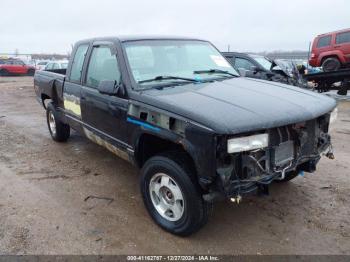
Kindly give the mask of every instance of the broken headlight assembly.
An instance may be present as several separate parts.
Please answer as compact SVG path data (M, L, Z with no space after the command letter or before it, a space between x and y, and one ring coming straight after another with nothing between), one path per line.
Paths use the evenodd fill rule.
M251 151L252 150L266 148L268 145L268 134L256 134L258 135L254 135L236 138L229 139L227 142L227 149L228 153L235 153L247 151Z

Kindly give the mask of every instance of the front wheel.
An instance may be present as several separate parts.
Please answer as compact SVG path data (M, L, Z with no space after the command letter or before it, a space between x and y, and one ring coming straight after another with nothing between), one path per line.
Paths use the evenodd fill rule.
M59 118L58 113L53 103L49 103L47 107L46 113L47 119L48 128L52 139L58 142L66 142L70 135L70 126L60 121Z
M162 228L171 233L182 236L187 236L197 231L207 222L208 216L208 203L203 200L199 187L193 179L193 172L190 171L188 159L179 157L182 153L176 154L169 154L152 157L146 162L141 171L141 191L145 205L152 219Z

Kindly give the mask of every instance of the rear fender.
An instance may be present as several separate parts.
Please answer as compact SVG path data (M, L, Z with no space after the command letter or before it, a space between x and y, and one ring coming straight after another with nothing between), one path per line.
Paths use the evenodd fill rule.
M41 95L42 101L44 108L46 108L45 101L46 99L50 99L57 107L61 107L63 106L63 102L62 97L63 97L62 90L62 86L63 86L62 82L55 79L53 79L48 83L48 87Z

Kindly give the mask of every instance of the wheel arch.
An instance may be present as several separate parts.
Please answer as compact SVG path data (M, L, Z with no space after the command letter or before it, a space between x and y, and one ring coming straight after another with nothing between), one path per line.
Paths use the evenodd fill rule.
M58 103L58 99L56 87L56 82L54 79L53 81L49 83L49 88L50 92L42 92L41 95L41 100L44 108L46 109L47 107L46 100L51 100L57 107Z
M333 58L331 57L338 59L341 64L344 64L345 60L341 58L343 58L339 52L332 52L330 53L325 53L319 57L319 63L318 63L321 67L323 63L326 59Z
M161 137L154 134L148 133L141 133L138 137L136 141L135 147L134 158L137 166L141 168L145 162L153 156L172 151L175 152L180 152L187 155L190 163L191 167L196 174L197 172L196 164L194 159L192 150L190 150L191 147L188 142L184 141L184 139L180 139L174 140L168 137Z

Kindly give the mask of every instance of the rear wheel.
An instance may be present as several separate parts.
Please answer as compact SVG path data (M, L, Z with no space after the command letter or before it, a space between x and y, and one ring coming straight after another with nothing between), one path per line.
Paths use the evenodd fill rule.
M70 135L70 129L69 125L65 124L59 120L58 114L56 109L54 105L50 102L47 107L47 122L49 131L52 138L54 140L58 142L66 142Z
M195 181L187 159L180 156L184 153L170 153L152 157L145 163L141 171L141 190L145 206L153 220L162 228L171 233L182 236L187 236L197 231L207 222L208 216L209 204L203 200L201 192L199 187Z
M322 67L324 72L328 72L335 71L339 69L340 69L341 65L340 61L337 58L333 57L329 57L331 58L326 58L322 63Z

